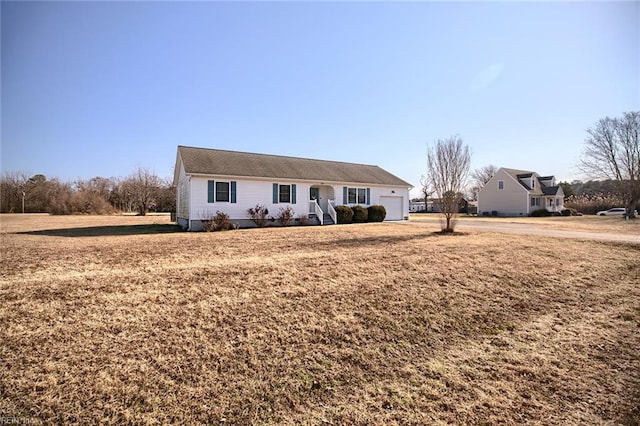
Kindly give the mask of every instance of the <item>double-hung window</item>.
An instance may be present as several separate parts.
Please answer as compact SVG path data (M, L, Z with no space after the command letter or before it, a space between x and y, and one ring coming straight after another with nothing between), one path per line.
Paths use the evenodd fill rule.
M531 197L531 206L539 206L540 204L540 199L537 197Z
M367 200L366 199L366 189L362 188L358 188L357 195L357 203L360 204L366 204Z
M284 203L296 204L296 184L283 184L273 183L273 204Z
M498 180L498 189L500 190L504 189L504 181L500 180L499 182Z
M354 204L356 203L357 193L357 188L348 188L348 203L350 204Z
M237 185L235 181L220 181L208 180L207 202L209 203L228 202L232 203L236 203L236 187Z
M370 188L360 188L344 187L343 200L343 204L370 204Z
M289 185L279 185L279 202L282 203L290 203L291 199L291 186Z
M216 185L216 191L215 198L217 202L229 202L230 200L230 183L228 182L223 182L217 181L215 187Z

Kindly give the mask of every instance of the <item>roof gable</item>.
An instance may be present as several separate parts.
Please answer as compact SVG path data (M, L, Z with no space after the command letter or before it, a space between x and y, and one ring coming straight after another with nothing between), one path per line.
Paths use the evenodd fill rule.
M524 188L532 195L557 195L559 186L556 185L552 186L548 184L555 182L555 177L551 175L542 177L536 172L505 168L500 168L503 170L514 178Z
M411 187L412 185L377 166L333 161L318 160L274 155L240 152L214 149L178 146L178 160L182 162L186 174L196 174L283 179L300 180L313 180L323 182L337 182L371 184Z

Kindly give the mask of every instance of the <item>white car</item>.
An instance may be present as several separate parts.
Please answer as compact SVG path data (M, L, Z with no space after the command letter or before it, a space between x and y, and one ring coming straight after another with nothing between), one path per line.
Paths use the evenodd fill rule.
M626 213L626 208L610 208L612 209L597 212L597 215L601 216L612 215L625 215ZM637 216L637 211L636 214Z

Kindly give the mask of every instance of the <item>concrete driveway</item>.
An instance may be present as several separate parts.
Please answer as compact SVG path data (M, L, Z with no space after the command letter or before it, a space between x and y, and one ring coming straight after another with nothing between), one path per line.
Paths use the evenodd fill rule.
M593 232L573 230L565 230L550 228L548 224L501 222L476 218L462 218L458 221L455 229L461 231L493 232L511 234L543 236L559 238L566 238L584 240L619 242L636 244L640 244L640 235L620 233L604 232ZM403 223L410 225L419 226L440 227L440 218L434 215L433 217L421 217L416 220L411 220Z

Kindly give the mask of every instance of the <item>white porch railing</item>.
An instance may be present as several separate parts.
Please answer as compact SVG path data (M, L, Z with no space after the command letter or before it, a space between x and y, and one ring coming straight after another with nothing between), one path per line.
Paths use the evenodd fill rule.
M317 202L317 200L310 200L310 212L314 213L320 222L320 225L323 225L324 214L322 210Z
M333 205L335 200L328 200L328 212L333 221L334 224L337 224L337 214Z

